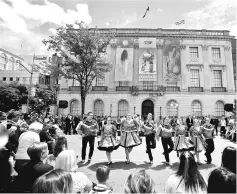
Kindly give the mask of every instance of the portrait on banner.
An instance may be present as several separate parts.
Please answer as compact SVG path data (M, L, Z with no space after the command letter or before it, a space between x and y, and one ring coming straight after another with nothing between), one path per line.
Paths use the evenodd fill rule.
M115 81L132 81L133 77L133 48L117 48L116 53L116 58L115 75Z
M155 49L150 49L141 48L143 49L139 49L139 80L142 81L156 81L156 72L157 74L156 67L156 60Z
M181 78L181 62L180 55L181 57L180 48L180 40L172 39L166 39L164 40L163 51L163 64L164 76L164 80L168 82L176 82L180 80Z

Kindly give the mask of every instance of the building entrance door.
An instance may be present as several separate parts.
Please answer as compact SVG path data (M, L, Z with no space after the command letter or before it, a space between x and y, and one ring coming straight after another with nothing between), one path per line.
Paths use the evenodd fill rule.
M148 113L152 113L154 119L154 103L150 100L145 100L142 104L142 115L145 120L146 118Z

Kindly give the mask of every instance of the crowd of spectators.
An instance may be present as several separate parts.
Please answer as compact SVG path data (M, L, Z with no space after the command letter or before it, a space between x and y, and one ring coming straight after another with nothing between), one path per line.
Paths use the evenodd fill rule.
M78 167L78 157L74 151L68 148L66 136L60 128L61 126L58 118L49 116L44 118L38 114L34 114L26 117L18 112L13 110L8 113L0 112L0 192L23 193L27 192L40 193L112 193L114 189L108 184L109 180L110 170L108 166L98 166L96 174L97 183L93 183L86 175L82 173ZM196 162L192 153L188 151L181 152L179 167L177 171L169 177L164 186L165 188L164 192L169 193L236 193L236 148L228 146L224 150L222 156L222 165L211 172L207 182L203 177L199 170ZM141 170L133 172L126 178L123 193L156 193L154 181L146 170ZM227 128L225 133L225 137L232 130ZM119 124L118 120L115 124Z

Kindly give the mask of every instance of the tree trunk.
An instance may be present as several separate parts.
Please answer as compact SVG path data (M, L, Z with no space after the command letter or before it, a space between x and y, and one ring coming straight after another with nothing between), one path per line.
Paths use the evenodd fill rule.
M81 95L81 108L82 106L81 113L82 118L83 117L85 110L85 95Z

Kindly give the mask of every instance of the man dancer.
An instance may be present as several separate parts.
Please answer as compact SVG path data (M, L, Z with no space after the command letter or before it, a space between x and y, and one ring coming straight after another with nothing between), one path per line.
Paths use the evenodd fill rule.
M207 146L206 150L205 155L207 159L207 164L210 164L212 161L211 153L213 152L215 148L214 147L214 140L213 142L214 135L213 137L214 131L214 127L211 123L210 125L210 120L207 116L205 124L202 126L203 130L203 135L204 135Z
M188 132L193 124L193 120L190 114L189 116L186 120L187 128Z
M156 148L156 141L155 136L154 121L152 119L152 115L150 112L147 117L147 119L144 123L144 124L141 125L142 131L143 131L146 138L146 151L148 154L150 162L150 164L153 164L153 158L151 150L152 149Z
M90 148L88 162L91 162L91 159L93 154L94 148L95 136L97 136L97 133L99 128L97 123L93 118L93 113L91 112L90 111L87 115L87 116L86 120L80 122L77 127L76 130L80 134L82 135L82 161L80 162L84 163L85 162L86 152L87 144L89 141Z

